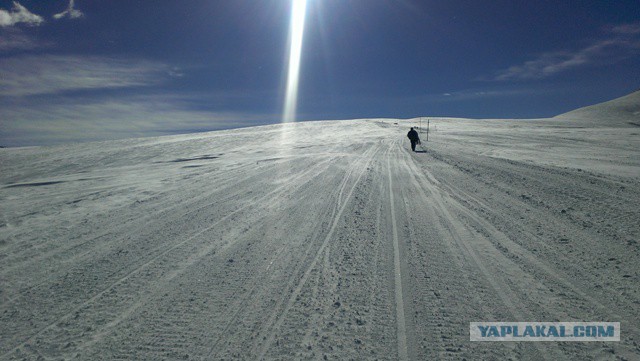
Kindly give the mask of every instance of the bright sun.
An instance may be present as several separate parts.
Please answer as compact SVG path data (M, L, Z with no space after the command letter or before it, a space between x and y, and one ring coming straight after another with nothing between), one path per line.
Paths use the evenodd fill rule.
M288 72L286 94L283 118L283 122L295 122L298 90L301 56L303 35L304 29L307 0L292 0L292 7L290 29L290 46Z

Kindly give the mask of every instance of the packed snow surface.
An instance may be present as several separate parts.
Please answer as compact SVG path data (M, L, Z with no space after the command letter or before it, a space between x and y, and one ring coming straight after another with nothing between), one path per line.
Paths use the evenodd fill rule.
M412 154L405 134L418 120L373 119L286 124L189 135L48 147L0 149L0 359L160 360L281 359L375 360L602 359L640 360L640 133L639 92L618 100L549 119L531 120L481 120L430 118L429 142L423 129L423 150ZM469 323L473 321L604 321L621 322L621 342L469 342Z

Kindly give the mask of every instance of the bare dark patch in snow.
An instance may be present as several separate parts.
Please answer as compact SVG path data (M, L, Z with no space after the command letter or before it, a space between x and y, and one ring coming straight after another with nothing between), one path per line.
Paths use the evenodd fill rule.
M34 187L52 185L63 183L65 183L65 181L48 181L46 182L40 182L26 183L14 184L5 186L5 188L9 188L28 187Z
M262 162L275 161L283 159L283 157L273 157L275 158L270 158L259 160L255 163L257 164Z
M203 160L211 160L219 158L221 154L217 155L204 155L196 157L190 158L179 158L168 162L170 163L174 163L187 162Z

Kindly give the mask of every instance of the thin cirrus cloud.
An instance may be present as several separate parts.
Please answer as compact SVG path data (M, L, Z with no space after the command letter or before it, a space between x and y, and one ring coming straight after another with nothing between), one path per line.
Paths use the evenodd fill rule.
M607 29L608 37L594 42L580 49L572 51L561 51L544 53L532 60L499 71L490 79L496 81L527 80L542 79L583 66L594 65L613 64L630 57L640 54L640 24L624 24Z
M49 43L37 40L29 36L16 27L9 27L4 29L0 29L0 52L4 52L16 50L30 50L48 47L52 45Z
M23 24L35 26L39 25L44 22L44 19L40 16L32 13L26 8L20 4L16 0L13 3L13 8L9 10L0 9L0 27L8 27L13 26L19 24Z
M640 23L638 24L624 24L612 27L609 30L609 32L627 35L631 35L640 34Z
M75 2L74 0L70 0L68 6L66 10L60 13L53 15L53 18L57 20L60 19L67 17L71 19L75 19L84 16L84 14L80 11L76 9L75 8Z
M52 145L69 142L78 142L187 133L198 131L223 129L265 123L274 116L241 111L225 111L203 108L198 104L233 95L226 94L194 94L182 97L163 93L162 87L153 87L171 79L177 79L183 74L181 69L155 61L91 56L57 56L53 55L35 56L30 55L0 59L0 69L4 69L0 81L0 118L5 120L0 127L0 146ZM132 96L130 92L101 92L106 89L130 89L144 86Z
M166 64L145 60L137 60L90 56L67 56L46 55L42 56L23 56L0 59L0 67L3 71L3 76L0 80L0 95L13 97L48 94L56 94L70 91L121 88L145 86L157 84L171 76L173 69Z
M80 101L72 99L59 99L55 102L43 101L30 102L28 107L20 106L20 102L0 107L0 118L13 119L0 128L0 144L6 146L53 145L63 143L93 141L190 133L198 131L226 129L267 123L265 115L242 112L233 112L193 110L185 99L163 95L146 95L131 97L115 97L95 99L84 99Z

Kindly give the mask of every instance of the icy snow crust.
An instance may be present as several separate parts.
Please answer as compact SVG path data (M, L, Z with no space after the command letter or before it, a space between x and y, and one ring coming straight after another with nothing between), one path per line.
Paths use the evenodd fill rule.
M639 267L640 134L636 92L630 107L607 104L544 120L476 120L431 118L431 133L422 153L410 153L406 133L418 120L377 119L299 123L190 135L49 147L0 150L0 359L158 360L163 359L331 359L335 360L430 359L640 359ZM570 321L621 321L621 343L469 343L469 321Z

